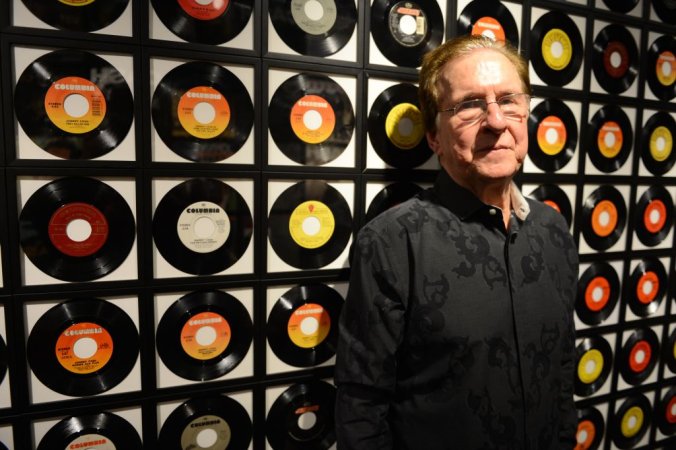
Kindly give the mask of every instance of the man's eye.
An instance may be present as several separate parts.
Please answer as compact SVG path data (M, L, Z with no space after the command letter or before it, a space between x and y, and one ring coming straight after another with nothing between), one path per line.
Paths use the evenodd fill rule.
M470 101L463 102L459 105L458 109L460 110L477 109L482 109L482 101L478 100L472 100Z

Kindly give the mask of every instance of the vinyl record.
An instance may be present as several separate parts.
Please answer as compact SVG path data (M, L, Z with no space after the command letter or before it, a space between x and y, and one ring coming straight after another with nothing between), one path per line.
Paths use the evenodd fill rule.
M664 361L666 366L672 373L676 374L676 327L671 332L668 338L666 345L663 346L662 357L662 361Z
M393 207L410 199L423 190L420 186L415 183L406 181L396 181L386 186L373 198L368 207L365 218L365 223L370 221L383 212Z
M535 189L528 195L533 198L544 203L553 208L563 216L569 227L572 223L572 206L568 196L559 186L552 184L542 184Z
M674 219L674 204L670 194L664 186L660 185L652 185L642 194L637 203L637 209L634 221L634 228L639 239L646 246L653 247L663 242L673 227Z
M26 202L19 216L20 240L23 251L32 263L42 271L55 278L66 281L89 281L100 278L118 268L130 254L135 238L135 221L132 211L122 195L105 183L96 179L80 177L67 177L54 180L39 188ZM81 234L73 235L72 230L87 228Z
M330 448L336 440L334 421L335 387L323 381L316 380L292 385L275 400L269 411L266 421L266 437L273 450L325 450Z
M326 182L319 180L306 180L297 183L288 188L275 200L269 213L268 232L271 246L277 255L288 264L300 269L318 269L334 261L346 248L352 232L352 217L348 204L340 192Z
M594 406L589 408L577 409L578 422L576 436L577 445L573 450L595 450L599 449L605 430L605 421L603 416Z
M648 170L653 174L659 176L663 175L669 172L673 166L676 159L676 149L674 149L674 141L676 138L676 121L670 113L666 112L655 112L648 120L642 128L641 143L641 159Z
M584 49L582 37L578 28L572 19L565 13L558 11L550 11L539 18L532 29L531 36L531 46L534 50L532 54L531 61L536 72L540 79L550 86L564 86L572 81L578 73L582 64Z
M603 2L606 6L606 7L612 11L623 13L627 13L634 9L640 0L603 0Z
M667 391L663 393L662 397L656 406L655 413L656 421L660 431L667 436L671 436L676 434L676 387L672 386Z
M609 185L605 185L598 188L590 194L584 202L582 210L582 233L587 243L596 250L606 250L613 246L621 237L626 224L626 217L627 213L625 203L621 193L615 188Z
M245 408L238 401L223 395L211 395L207 397L201 397L188 400L172 411L160 429L158 441L159 448L166 450L208 449L213 450L225 449L230 450L245 450L249 448L253 431L251 419ZM209 430L216 440L207 447L200 441L198 436L201 432Z
M611 372L613 357L611 348L607 341L601 336L591 336L583 339L576 348L577 374L574 385L574 391L576 395L585 397L596 393L603 385Z
M601 30L594 40L592 54L592 69L597 81L603 89L612 94L619 94L627 90L633 83L637 75L639 67L639 51L633 36L625 27L615 24L610 24Z
M162 141L173 151L180 156L189 160L199 162L213 162L228 158L238 151L248 139L254 123L254 108L245 86L232 72L220 65L206 62L188 62L174 68L165 75L156 87L152 100L152 117L154 126Z
M197 0L151 0L155 12L164 25L179 38L192 43L209 44L218 45L231 40L242 32L248 23L254 7L253 1L245 0L211 1L207 3Z
M25 6L38 18L49 25L62 30L89 32L99 30L113 23L120 17L127 7L129 0L107 0L103 1L85 0L61 0L54 2L39 0L22 0Z
M277 89L273 95L268 109L269 131L276 145L287 157L300 164L312 166L322 165L332 161L341 155L351 140L355 124L353 107L349 98L341 86L335 81L327 76L301 73L286 80Z
M48 430L38 445L37 450L95 448L101 450L121 449L128 450L143 450L143 444L136 429L126 420L119 416L109 412L104 412L93 414L71 416L60 421Z
M248 311L241 302L231 295L221 291L213 290L189 293L183 296L171 305L162 316L158 324L156 336L157 351L163 363L175 374L186 379L201 381L211 380L222 376L234 369L244 358L251 347L253 335L253 323Z
M373 39L378 49L389 61L399 66L415 68L420 66L423 55L435 48L442 43L444 31L443 15L438 2L434 0L401 1L397 0L374 0L371 7L370 16L370 28Z
M497 41L509 41L515 48L519 48L519 36L516 21L510 12L500 1L494 0L473 0L463 9L458 18L458 28L457 33L460 35L483 35Z
M638 385L645 381L651 374L655 368L659 359L659 340L655 332L649 328L643 328L634 330L622 347L618 359L619 371L625 381L632 385Z
M313 4L311 0L270 0L268 6L271 22L280 38L292 49L301 54L305 55L322 57L334 54L345 46L354 33L357 21L357 9L354 0L316 0L319 6Z
M193 178L185 181L172 188L158 203L153 219L153 238L159 252L173 267L187 273L197 275L213 274L224 271L240 259L247 249L251 240L253 229L253 219L247 202L235 189L218 179L206 178Z
M676 0L652 0L652 5L658 17L663 21L668 24L672 25L676 24Z
M564 167L571 159L575 152L577 146L578 132L577 124L574 114L563 101L556 99L546 99L538 104L531 112L528 119L529 146L528 155L536 166L542 170L549 172L554 172Z
M38 319L31 331L27 341L27 356L31 369L37 378L50 389L61 394L71 396L87 396L102 393L114 387L126 378L135 365L139 351L139 336L134 322L121 308L110 302L94 298L84 298L65 301L52 307Z
M0 386L4 380L5 376L7 372L8 362L8 356L7 347L4 339L0 335Z
M635 447L641 440L650 428L652 409L650 402L645 395L638 393L633 393L631 397L626 398L621 404L611 418L609 429L609 433L615 445L621 449L629 449Z
M30 64L19 77L14 92L14 108L19 124L34 143L52 155L66 159L92 159L107 154L118 146L129 132L133 119L134 106L132 94L122 74L104 59L91 53L73 49L54 51L41 56Z
M368 118L368 136L373 147L380 158L392 167L404 169L413 169L430 159L433 154L427 143L422 116L419 106L417 86L409 83L400 83L389 87L380 93L371 106Z
M267 327L267 337L270 348L278 358L286 363L296 367L312 367L325 362L335 355L338 335L338 320L344 300L340 294L330 287L324 284L308 284L293 287L281 296L273 306L268 318Z
M615 172L623 166L630 156L634 138L631 122L623 109L616 105L612 104L604 106L596 112L589 123L589 131L587 135L587 143L586 147L588 156L596 168L605 173Z
M619 277L615 269L608 263L604 261L598 261L592 263L582 274L579 281L575 306L575 310L579 318L587 325L598 325L608 318L615 308L620 296L620 282Z
M676 97L676 38L672 35L662 35L655 40L648 49L646 71L646 78L649 86L654 95L659 99L664 101L668 101ZM676 6L676 1L673 2Z
M665 296L667 289L668 280L666 271L662 263L658 258L649 256L641 260L634 269L630 277L628 287L627 302L633 313L640 317L648 317L656 312Z

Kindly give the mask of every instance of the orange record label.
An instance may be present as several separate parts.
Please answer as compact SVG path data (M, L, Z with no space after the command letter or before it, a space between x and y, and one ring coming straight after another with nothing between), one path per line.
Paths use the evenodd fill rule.
M634 406L629 408L622 418L621 423L621 432L624 437L629 438L633 437L638 434L642 427L644 420L644 413L642 409L638 406Z
M335 113L330 103L320 96L312 95L305 95L293 105L290 115L290 121L291 127L297 137L302 141L311 144L321 143L330 137L334 130L336 123Z
M69 6L85 6L94 3L95 0L59 0L59 2Z
M578 427L576 435L577 444L574 450L588 450L591 446L594 441L596 434L596 428L593 423L589 420L583 420L578 423Z
M490 38L496 41L506 41L505 31L499 21L492 17L486 16L477 20L473 26L471 31L471 35L482 35Z
M656 75L659 82L665 86L671 86L676 80L676 57L671 51L664 51L658 56L656 66Z
M667 212L666 205L660 199L654 199L649 202L644 212L643 219L644 225L647 230L652 233L658 233L664 227L667 217Z
M330 208L322 202L316 201L306 201L297 206L292 213L289 220L289 229L292 239L300 246L307 249L313 249L318 248L326 244L330 239L335 229L335 218Z
M70 326L60 334L55 347L55 352L58 362L67 370L75 374L89 374L100 370L109 362L113 352L113 342L112 338L106 329L95 323L87 322L81 322Z
M560 153L564 148L567 137L566 127L562 120L555 116L548 116L542 120L537 129L537 141L539 146L544 153L551 156L554 156Z
M650 154L655 161L661 162L667 160L671 154L673 145L673 137L669 129L664 126L657 126L651 134L649 144Z
M65 205L56 210L51 217L48 226L48 234L51 242L59 251L67 255L75 257L82 257L91 255L100 250L107 240L109 231L108 223L102 212L92 205L85 203L73 202ZM79 221L83 221L80 223L86 223L91 230L88 236L83 240L73 240L69 235L69 226Z
M565 31L557 28L553 28L547 32L543 38L541 51L544 60L548 67L554 70L563 70L568 66L572 58L573 53L571 40Z
M222 16L228 7L230 0L214 0L207 3L196 0L177 0L179 5L187 14L196 19L201 20L212 20Z
M44 104L46 113L52 123L63 131L74 134L81 134L89 132L97 128L104 119L106 112L106 102L103 94L99 88L92 82L83 78L71 76L59 79L52 84L45 95Z
M595 234L601 237L607 237L615 230L618 220L618 214L616 206L610 200L602 200L593 209L591 221L592 228Z
M287 328L289 337L294 344L302 348L314 348L323 342L328 335L331 327L331 319L329 314L320 304L308 303L297 308L291 315L288 321Z
M420 110L414 105L410 103L400 103L393 107L387 115L385 122L385 129L388 139L396 146L401 149L406 150L416 147L424 137L424 127Z
M613 121L607 121L600 127L597 137L597 143L599 150L604 157L611 159L617 156L622 148L623 140L623 134L620 125Z
M670 400L667 406L666 411L666 415L667 421L671 424L672 424L676 423L676 396L675 396L670 399Z
M590 349L582 355L578 364L578 376L579 380L586 384L590 384L598 379L602 372L604 364L604 359L602 353L598 350L594 349Z
M609 300L610 296L610 285L608 281L605 277L597 276L590 281L585 290L585 304L590 311L597 312L604 308Z
M560 213L561 211L559 205L555 202L551 200L547 199L542 202L554 209L558 212Z
M652 351L650 345L645 341L638 341L633 347L630 352L629 359L629 365L632 371L639 373L646 369L650 363L651 355Z
M231 329L227 320L219 314L212 312L203 312L192 316L184 325L181 330L180 338L182 347L186 354L197 360L208 360L218 356L223 353L229 344L231 337Z
M649 271L642 275L638 281L636 291L637 297L641 303L648 304L652 302L655 298L659 290L659 279L655 272Z
M219 136L227 127L230 121L231 116L231 112L229 104L225 97L219 92L211 87L203 86L198 86L190 89L183 94L178 102L177 113L179 121L184 129L193 136L202 139L210 139Z

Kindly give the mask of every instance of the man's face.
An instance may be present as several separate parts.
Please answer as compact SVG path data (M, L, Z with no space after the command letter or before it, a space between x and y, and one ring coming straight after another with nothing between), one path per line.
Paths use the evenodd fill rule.
M439 157L441 166L460 184L472 190L496 183L509 182L521 165L528 149L527 117L519 118L505 116L497 103L487 105L487 113L477 121L465 121L452 112L439 112L437 118L437 132L427 134L429 145ZM513 64L504 56L496 51L488 49L477 49L468 55L448 62L442 70L440 79L441 99L439 111L454 107L461 102L474 99L484 99L488 102L493 102L507 94L524 92L523 84Z

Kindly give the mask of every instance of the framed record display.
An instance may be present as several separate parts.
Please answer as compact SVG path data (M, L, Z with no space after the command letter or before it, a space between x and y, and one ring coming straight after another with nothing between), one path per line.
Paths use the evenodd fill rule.
M616 369L620 376L618 379L618 389L626 389L634 386L645 385L657 380L657 369L660 356L660 351L661 347L659 337L662 333L662 327L653 327L642 326L626 330L622 334L622 342L621 347L617 353L616 362Z
M641 259L632 261L630 268L629 277L625 282L625 291L623 299L626 306L625 317L626 322L641 320L648 318L664 316L666 310L668 287L668 279L667 270L669 263L669 258L659 258L654 255L647 255Z
M574 393L576 400L593 396L598 396L610 392L610 382L609 378L612 372L614 357L614 335L604 334L606 335L597 334L576 340L576 352Z
M641 67L645 73L644 77L647 83L646 98L652 99L654 98L663 101L671 101L676 95L676 37L665 34L649 33L648 48L646 52L647 64Z
M581 219L580 225L582 237L579 244L580 253L623 251L626 247L626 243L629 185L585 185L583 189L582 204L579 208Z
M507 41L518 49L520 45L522 6L511 2L501 2L497 0L458 0L457 5L457 34L483 35L497 41Z
M651 186L638 186L633 215L633 229L636 237L632 241L632 249L638 250L670 248L673 244L674 206L674 198L676 198L676 191L674 187L656 184Z
M640 55L638 47L640 40L640 33L638 29L617 24L609 24L605 22L594 21L594 40L592 44L592 59L591 68L593 75L589 89L593 92L615 94L631 97L635 97L637 93L637 85L636 80L638 75Z
M589 120L586 126L586 141L584 146L586 156L585 173L592 175L610 174L615 175L631 175L632 165L631 155L634 144L634 132L637 112L635 108L610 103L602 106L591 102L588 112Z
M622 295L622 283L620 279L623 265L621 261L597 261L590 264L581 264L575 303L575 319L576 329L582 329L591 327L617 324L620 310L617 305Z
M663 177L670 177L676 175L676 169L673 167L676 162L676 113L665 111L658 111L646 109L643 112L643 125L640 132L640 160L639 175Z

